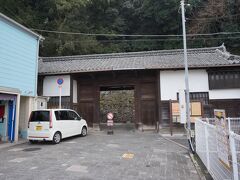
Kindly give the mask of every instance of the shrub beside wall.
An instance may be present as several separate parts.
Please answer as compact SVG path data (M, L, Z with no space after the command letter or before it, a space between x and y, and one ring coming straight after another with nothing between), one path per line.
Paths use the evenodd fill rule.
M106 115L109 111L110 112L114 113L114 122L123 123L129 123L133 122L134 118L134 94L134 90L118 90L114 91L101 91L100 96L100 122L102 123L106 123L107 120Z

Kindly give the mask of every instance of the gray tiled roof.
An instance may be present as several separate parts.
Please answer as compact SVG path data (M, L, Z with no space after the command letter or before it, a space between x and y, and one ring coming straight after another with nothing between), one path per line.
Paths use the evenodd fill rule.
M184 68L183 51L184 50L179 49L175 50L170 50L148 51L141 52L119 53L107 54L85 55L71 56L49 57L39 57L39 74L60 74L65 73L88 72L104 71L121 70L148 69L173 69ZM219 47L206 48L190 49L188 51L188 64L190 68L218 67L223 66L240 66L240 57L232 55L228 53L223 45Z

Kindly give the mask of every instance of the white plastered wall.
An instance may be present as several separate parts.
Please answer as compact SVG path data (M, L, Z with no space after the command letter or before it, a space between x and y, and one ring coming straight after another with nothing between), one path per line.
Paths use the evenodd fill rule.
M59 87L57 83L57 79L59 78L63 78L64 82L62 85L62 90L61 95L64 96L70 96L70 75L64 75L60 76L47 76L44 78L43 85L43 96L51 97L58 96L59 96Z
M236 99L240 99L240 88L238 89L225 89L213 90L209 90L208 74L207 74L206 70L190 70L189 73L189 80L190 92L209 92L209 99ZM161 100L176 100L177 98L177 92L182 89L185 89L185 81L184 70L177 70L175 71L160 71L160 78Z
M218 90L210 90L209 93L209 99L240 99L240 89L222 89Z
M161 100L177 100L177 92L179 92L179 90L185 89L185 81L184 70L177 70L175 71L160 71L160 78ZM208 92L209 90L208 79L208 75L206 71L207 70L190 70L189 73L189 86L190 92Z

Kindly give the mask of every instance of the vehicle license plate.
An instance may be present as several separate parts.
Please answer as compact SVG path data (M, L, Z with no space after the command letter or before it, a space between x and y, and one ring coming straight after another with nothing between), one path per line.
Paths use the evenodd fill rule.
M39 131L43 130L42 129L42 126L36 126L36 130Z

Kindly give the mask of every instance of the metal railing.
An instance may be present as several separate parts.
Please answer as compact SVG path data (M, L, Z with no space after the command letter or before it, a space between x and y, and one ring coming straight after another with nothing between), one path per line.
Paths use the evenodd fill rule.
M219 133L218 135L217 129L215 125L215 118L207 118L205 119L198 119L195 123L195 129L196 151L198 155L212 176L216 180L225 180L229 179L240 180L240 118L227 118L228 134L227 144L229 149L229 166L228 166L220 160L219 155L218 139Z
M231 131L235 133L236 134L240 135L240 118L227 118L228 125L229 131L230 132Z
M229 132L230 148L232 157L231 161L232 165L233 173L234 180L239 180L240 178L240 135L235 133L232 131Z

